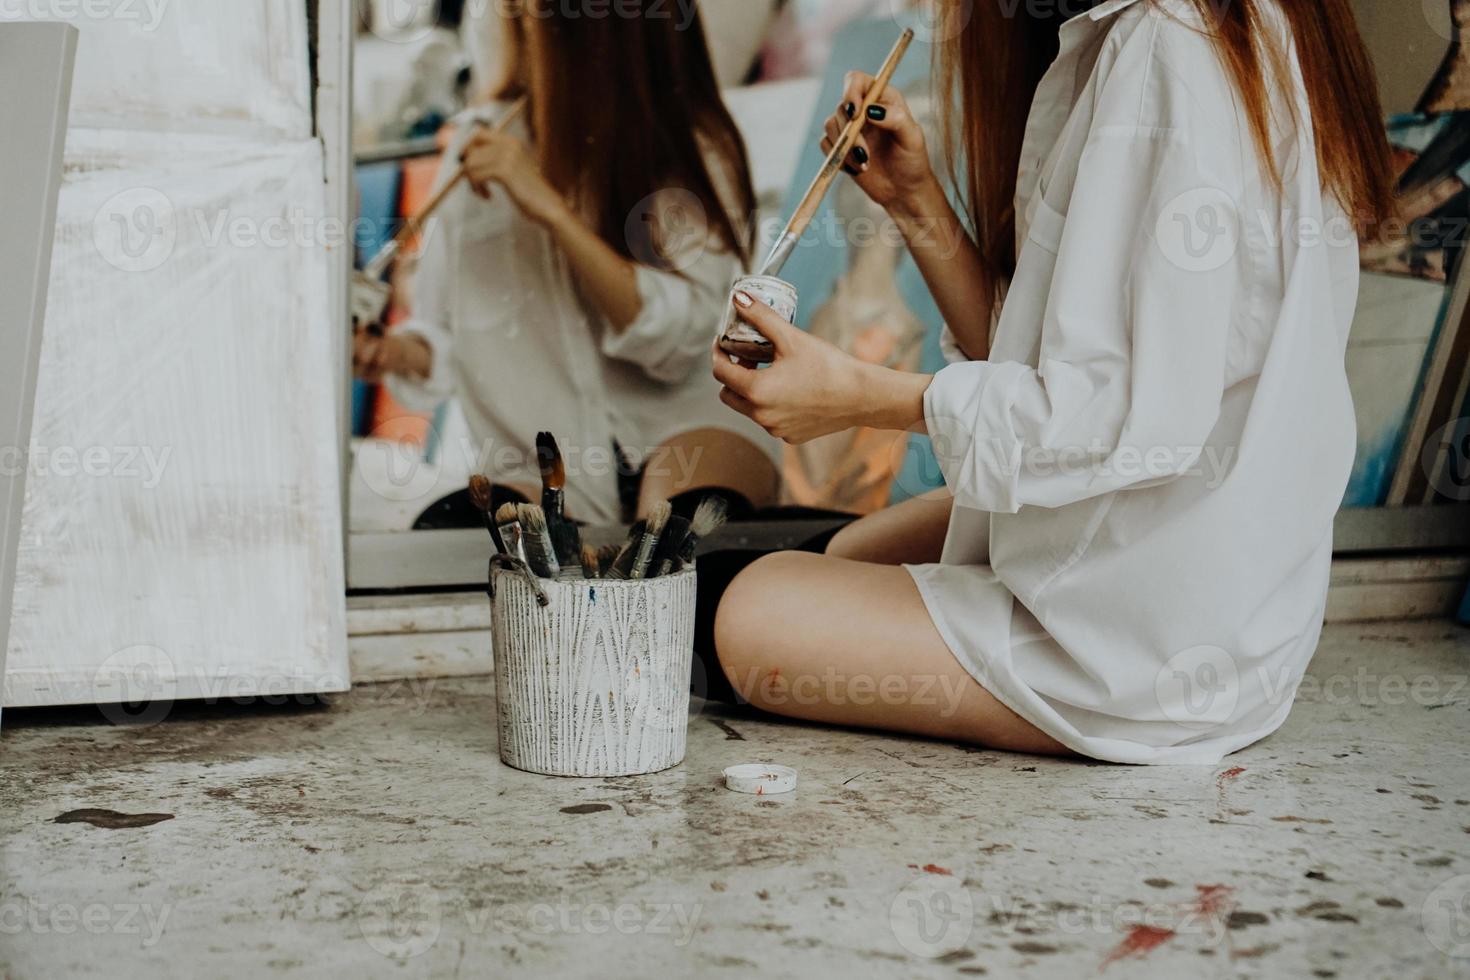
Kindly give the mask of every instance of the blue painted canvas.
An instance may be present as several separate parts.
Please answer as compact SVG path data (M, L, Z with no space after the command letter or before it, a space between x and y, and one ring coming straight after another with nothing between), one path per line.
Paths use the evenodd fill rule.
M356 251L356 265L359 269L391 239L398 226L402 176L401 166L395 162L360 165L355 171L360 200L359 211L360 219L354 231ZM352 430L354 435L365 436L371 430L374 386L354 379L352 393Z
M781 275L798 288L801 304L797 324L866 359L905 370L935 372L945 365L938 343L943 320L918 270L881 210L873 206L853 181L843 175ZM926 438L914 437L896 446L858 435L850 446L830 443L796 453L796 462L788 464L788 478L796 485L824 483L837 507L872 498L879 488L863 481L886 480L883 502L903 500L944 484ZM814 117L805 128L803 153L786 202L786 214L795 209L822 163L822 126L841 101L846 73L855 69L875 74L905 27L922 25L906 16L877 18L851 24L837 35ZM939 146L931 88L933 47L920 31L892 83L904 93L931 136L931 151ZM883 475L897 468L897 480Z
M1380 507L1385 501L1403 453L1406 433L1432 352L1442 332L1450 302L1449 282L1459 271L1470 212L1470 113L1452 112L1431 116L1411 114L1391 118L1386 133L1399 161L1399 202L1410 233L1363 245L1363 274L1357 314L1347 352L1347 368L1355 404L1359 438L1358 453L1343 506Z

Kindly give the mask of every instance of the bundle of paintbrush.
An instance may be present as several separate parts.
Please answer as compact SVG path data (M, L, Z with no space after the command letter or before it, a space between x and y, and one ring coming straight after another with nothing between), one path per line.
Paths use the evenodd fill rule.
M673 514L671 505L667 502L656 505L647 518L634 525L626 542L603 575L608 578L636 580L656 578L679 572L692 564L699 543L725 523L727 516L727 504L722 498L710 497L700 503L691 520Z
M579 527L565 515L566 464L551 433L538 434L537 453L543 488L541 505L507 503L494 510L491 481L480 475L470 481L471 500L483 514L498 553L529 570L537 577L549 579L650 579L678 573L692 564L699 544L727 521L727 505L723 499L711 496L700 503L691 520L675 515L668 502L656 505L647 518L634 525L624 546L583 547Z

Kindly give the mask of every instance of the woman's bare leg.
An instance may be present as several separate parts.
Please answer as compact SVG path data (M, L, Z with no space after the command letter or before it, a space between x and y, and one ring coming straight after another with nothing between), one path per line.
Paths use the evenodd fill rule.
M943 489L899 504L868 516L846 527L835 536L826 549L826 554L855 561L889 565L936 563L940 560L953 506L953 496Z
M777 502L780 476L776 466L769 455L749 440L729 430L717 429L698 429L678 435L666 442L650 456L640 493L639 513L642 517L656 504L692 490L720 488L739 493L756 508L768 507Z
M734 581L721 602L715 626L716 645L722 667L738 693L759 708L789 717L834 725L878 729L983 745L997 749L1047 754L1067 754L1067 749L1002 705L963 669L938 633L910 575L902 568L792 552L770 555L753 564Z

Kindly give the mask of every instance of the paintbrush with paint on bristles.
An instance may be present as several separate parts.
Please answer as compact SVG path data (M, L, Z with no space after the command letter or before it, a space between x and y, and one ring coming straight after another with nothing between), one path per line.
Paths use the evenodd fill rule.
M560 575L560 566L555 553L543 508L532 504L522 504L516 507L522 532L522 541L527 563L535 574L541 578L554 579Z
M550 432L539 432L536 438L537 461L543 488L542 507L548 520L564 516L566 475L564 461L554 437Z
M523 545L523 535L516 503L506 503L495 512L494 523L499 532L505 554L524 563L526 557Z
M469 486L469 494L472 502L476 509L481 512L486 527L498 552L504 554L509 554L495 521L493 509L493 490L491 482L481 474L470 477Z
M613 567L622 550L619 545L607 545L597 550L597 565L599 577L605 578L609 577Z
M675 569L678 553L691 528L690 520L680 515L676 514L670 517L668 524L656 547L651 564L649 578L670 575Z
M630 579L647 525L647 521L641 520L633 524L625 543L620 549L614 561L606 574L606 578L622 580Z
M690 529L677 553L678 564L676 570L687 566L693 562L699 544L706 539L726 523L728 519L728 503L722 496L708 496L699 504L690 523Z
M652 562L654 554L672 515L672 505L666 500L655 505L651 510L646 522L645 532L639 542L636 556L630 575L632 580L640 580L649 577Z
M580 530L565 514L566 467L564 459L553 435L546 431L537 435L537 458L543 486L542 506L557 560L563 570L573 569L579 564L582 547Z
M601 577L598 550L589 545L582 548L580 559L582 579L595 580Z

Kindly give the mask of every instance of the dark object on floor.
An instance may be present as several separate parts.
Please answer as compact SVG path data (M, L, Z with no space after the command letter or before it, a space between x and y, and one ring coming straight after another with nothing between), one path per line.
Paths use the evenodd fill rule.
M128 814L106 809L87 808L68 811L54 818L53 822L59 824L84 823L104 829L129 829L147 827L165 821L174 819L174 814L156 813Z

